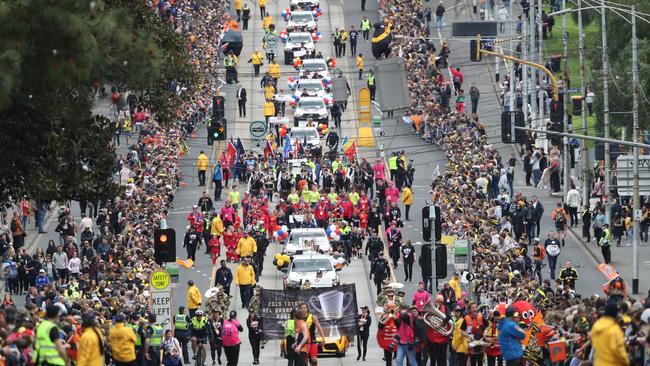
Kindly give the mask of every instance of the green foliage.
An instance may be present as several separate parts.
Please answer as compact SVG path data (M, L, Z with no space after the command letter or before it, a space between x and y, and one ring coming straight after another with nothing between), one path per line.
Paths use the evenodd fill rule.
M0 169L0 202L27 192L34 198L64 200L82 198L107 198L119 193L119 187L112 182L111 174L115 171L113 150L110 144L115 128L114 123L93 115L94 92L93 85L107 84L118 85L124 90L134 90L144 95L163 122L172 122L180 100L169 89L172 80L192 88L196 77L191 67L185 41L143 1L112 0L102 1L74 0L55 1L39 0L5 0L0 3L0 91L0 155L3 159Z

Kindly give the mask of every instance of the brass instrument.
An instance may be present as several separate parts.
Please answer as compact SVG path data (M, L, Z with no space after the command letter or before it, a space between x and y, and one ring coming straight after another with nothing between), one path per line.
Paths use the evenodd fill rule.
M424 323L429 327L444 336L449 336L453 333L455 325L451 319L447 320L447 315L435 307L430 300L422 309Z
M396 318L395 313L396 315L396 308L384 309L382 307L382 311L378 313L379 317L378 318L379 323L384 324L386 324L387 321L391 319L395 319Z

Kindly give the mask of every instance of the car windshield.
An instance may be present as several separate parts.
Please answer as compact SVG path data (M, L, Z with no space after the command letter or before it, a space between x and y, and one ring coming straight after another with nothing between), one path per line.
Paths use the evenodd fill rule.
M304 14L292 14L290 19L294 22L308 22L312 20L312 15L310 14L306 14L302 13Z
M326 70L326 65L324 61L322 62L309 62L303 61L303 63L302 68L307 71L317 71Z
M304 82L300 82L299 85L299 89L304 90L316 90L318 91L323 90L323 86L321 82L320 81L316 81L308 82L310 81L306 81Z
M292 43L303 43L307 44L312 42L311 36L307 34L293 34L289 36L289 42Z
M316 130L302 130L298 131L292 131L291 135L293 139L300 139L301 141L307 137L307 139L313 139L318 138L318 134ZM296 239L296 242L298 242L298 239Z
M319 270L322 271L332 271L332 266L331 262L327 259L323 258L319 258L315 259L311 258L313 259L308 259L294 260L292 270L296 272L315 272Z
M304 99L299 101L299 107L306 109L312 109L325 108L324 104L322 100L304 100Z

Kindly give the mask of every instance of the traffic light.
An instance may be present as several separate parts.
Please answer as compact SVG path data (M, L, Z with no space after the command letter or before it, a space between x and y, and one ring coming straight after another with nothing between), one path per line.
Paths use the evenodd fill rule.
M213 97L213 108L212 119L215 120L219 120L224 118L225 116L225 98L222 96L217 96Z
M156 230L154 233L154 258L156 263L160 265L163 263L174 262L176 261L176 244L175 229L165 229L163 230Z
M435 262L436 279L445 279L447 276L447 249L446 245L440 244L436 244L435 251Z
M525 127L524 115L522 111L511 112L507 112L503 111L501 115L501 134L502 142L506 144L515 143L522 144L526 143L527 137L527 133L523 130L515 129L515 137L513 141L512 137L512 128L511 119L513 112L515 119L515 127Z
M226 121L225 119L221 119L221 121L217 122L213 122L211 127L209 131L211 139L214 141L215 140L226 140L227 131L226 128Z
M558 100L553 100L550 104L550 118L551 122L556 123L562 123L564 119L564 107L562 102Z
M482 55L480 52L479 43L475 40L470 40L470 60L474 62L480 62L482 59Z
M426 206L422 208L422 225L423 241L427 242L431 241L431 227L430 210L430 206ZM437 205L435 208L435 216L436 216L434 224L435 225L436 241L441 241L442 231L441 224L442 224L440 208Z
M556 146L561 146L562 144L562 138L560 135L552 134L547 134L547 137L551 144L551 145ZM556 123L552 122L547 124L547 130L550 131L559 132L563 132L563 127L564 127L562 122L558 122Z

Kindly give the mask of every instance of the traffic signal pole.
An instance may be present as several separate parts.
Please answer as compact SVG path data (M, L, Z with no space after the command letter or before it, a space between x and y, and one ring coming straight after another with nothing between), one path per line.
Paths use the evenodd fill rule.
M633 210L633 269L633 280L632 285L634 294L639 293L639 267L638 248L640 236L640 215L641 208L639 190L639 147L633 147ZM635 6L631 5L632 19L632 57L633 67L632 67L633 81L633 142L639 142L639 91L640 87L639 80L639 76L636 21Z
M477 55L477 59L480 54L490 55L495 57L504 59L526 65L542 71L548 76L551 81L553 85L553 100L558 101L559 97L558 84L558 80L552 72L542 65L537 63L532 62L515 57L498 53L496 52L485 50L481 48L481 35L479 34L476 41L477 45L476 49Z
M437 289L438 281L437 277L436 260L436 220L435 203L430 206L429 212L431 231L431 273L432 277L431 282L432 292L432 298L436 299L435 298L437 294Z
M570 111L569 104L569 89L570 83L568 71L568 44L567 19L567 13L565 13L562 18L563 40L563 69L564 91L563 95L564 115L563 128L565 133L571 132L569 129L569 115ZM568 139L568 137L563 137L564 154L563 165L563 200L566 205L566 198L568 194L570 181L571 163ZM566 0L562 0L562 10L566 10Z

